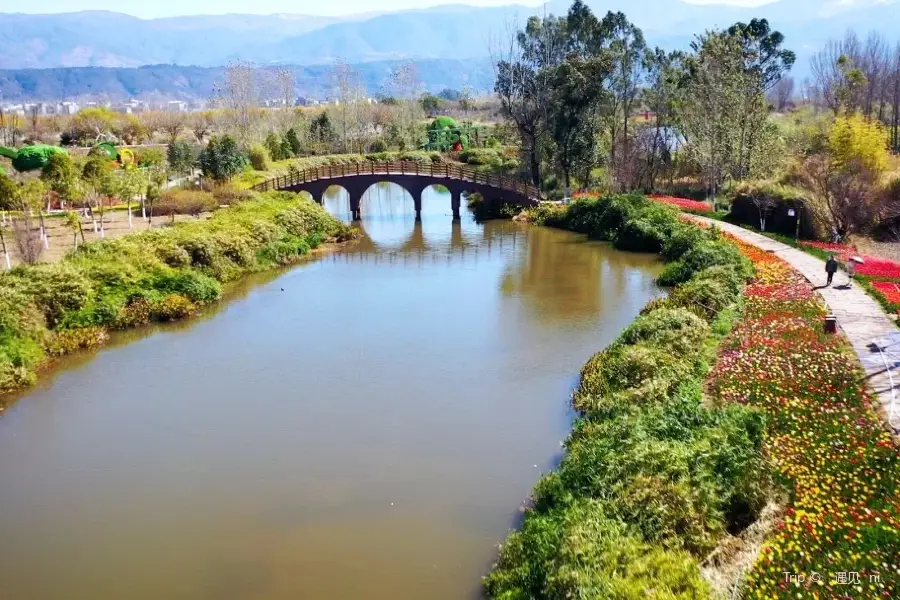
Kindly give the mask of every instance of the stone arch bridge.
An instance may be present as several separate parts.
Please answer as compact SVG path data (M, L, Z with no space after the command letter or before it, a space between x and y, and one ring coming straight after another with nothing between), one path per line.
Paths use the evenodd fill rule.
M480 192L488 207L510 204L526 207L537 205L542 197L540 190L508 176L480 173L472 168L453 164L405 162L367 162L349 165L336 165L291 172L287 175L274 178L253 186L253 190L261 192L278 190L309 193L317 203L323 204L323 195L329 187L339 186L348 192L353 220L359 220L361 216L361 201L364 194L372 185L383 182L395 183L409 192L414 200L417 221L421 219L422 197L424 190L433 185L442 185L450 191L454 221L459 219L462 193Z

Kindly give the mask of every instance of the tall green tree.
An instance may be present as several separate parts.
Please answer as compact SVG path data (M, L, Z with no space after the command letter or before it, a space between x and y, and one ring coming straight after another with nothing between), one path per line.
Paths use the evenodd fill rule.
M563 62L569 42L569 33L566 19L552 16L543 19L531 17L523 30L518 33L497 65L497 76L494 89L500 99L502 112L515 126L520 138L522 163L527 169L528 177L534 185L541 185L541 162L548 139L547 132L549 127L553 76L554 69Z
M180 174L188 173L194 167L195 161L194 149L191 144L184 140L176 140L169 143L167 147L167 161L172 172Z
M47 163L42 170L41 177L62 202L71 202L75 200L77 195L76 186L80 174L76 165L69 155L63 152L58 152L50 155Z
M225 135L219 138L213 137L200 156L200 166L204 175L220 182L227 181L240 173L245 167L247 160L233 137Z
M296 131L294 128L290 128L285 134L284 139L289 144L292 156L299 156L302 150L302 146Z

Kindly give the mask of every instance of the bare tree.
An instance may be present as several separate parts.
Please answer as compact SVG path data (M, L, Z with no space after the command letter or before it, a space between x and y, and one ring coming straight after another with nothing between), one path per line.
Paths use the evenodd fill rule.
M293 107L296 101L296 79L293 71L286 68L280 68L275 71L274 76L274 83L279 99L282 103L285 109L289 109Z
M757 209L760 222L760 231L766 232L766 222L767 218L776 207L777 203L773 197L763 192L752 194L751 199L753 204Z
M356 110L352 105L360 100L360 94L361 86L358 72L344 60L338 60L333 67L330 74L335 97L337 101L341 132L342 148L343 152L353 151L350 142L350 134L359 126L355 120Z
M776 84L769 93L769 101L774 106L777 111L782 112L788 108L793 97L795 85L793 78L785 77Z
M43 239L39 232L34 230L33 223L33 217L31 211L26 210L22 213L21 218L12 220L12 231L19 255L22 261L26 264L32 265L38 262L44 249Z
M243 61L231 62L226 68L224 83L217 87L215 95L217 100L226 110L226 114L231 122L231 128L238 140L244 143L248 142L251 134L252 118L252 111L258 103L259 91L257 83L257 70L251 63Z

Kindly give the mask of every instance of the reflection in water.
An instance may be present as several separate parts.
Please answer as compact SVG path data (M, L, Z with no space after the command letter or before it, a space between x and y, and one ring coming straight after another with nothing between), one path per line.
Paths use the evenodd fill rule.
M262 275L239 285L232 301L191 323L126 334L131 343L67 360L68 368L47 379L8 410L0 421L0 572L3 598L116 600L327 599L457 600L476 597L480 580L539 473L552 467L571 422L567 402L580 366L594 352L612 340L659 290L653 285L653 258L621 253L566 233L499 221L477 226L468 215L453 225L449 194L433 189L424 194L422 223L416 223L410 197L393 186L378 186L363 201L362 240L277 275ZM340 216L343 191L328 195L325 206Z

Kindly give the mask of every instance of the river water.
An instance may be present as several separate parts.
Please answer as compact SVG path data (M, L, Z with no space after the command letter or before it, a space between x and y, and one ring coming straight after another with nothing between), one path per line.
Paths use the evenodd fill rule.
M95 355L74 357L8 408L0 420L0 598L7 600L276 600L317 599L466 600L478 597L480 581L539 475L553 467L572 421L567 402L581 364L615 337L660 290L652 282L658 267L653 257L618 252L568 233L507 222L451 223L450 194L426 190L421 224L415 223L411 197L395 186L378 186L363 201L362 240L290 270L245 282L232 298L194 322L129 334ZM337 216L349 217L347 198L335 191L325 204Z

